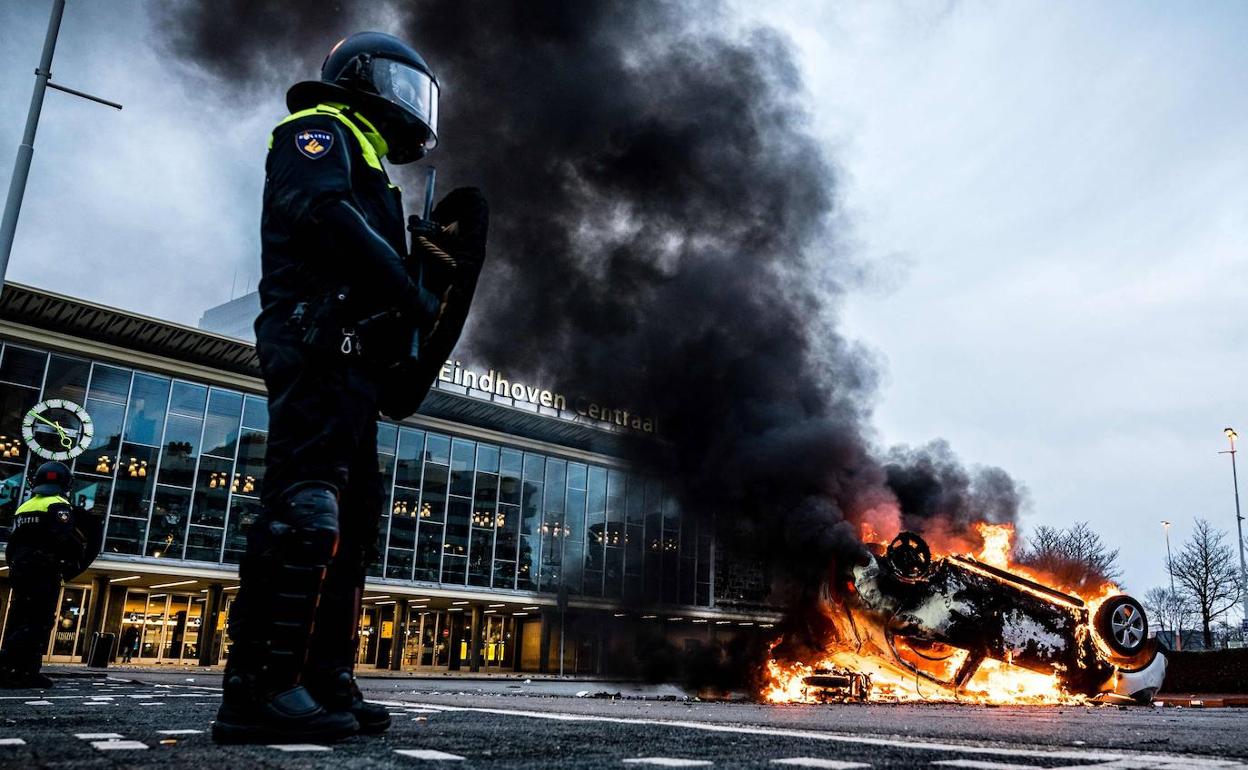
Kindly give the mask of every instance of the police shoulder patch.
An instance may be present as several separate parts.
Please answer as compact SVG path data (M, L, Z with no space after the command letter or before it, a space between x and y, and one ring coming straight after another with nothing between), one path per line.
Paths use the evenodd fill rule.
M324 157L332 146L335 136L329 131L317 129L298 131L295 137L296 146L300 153L309 158L314 159Z

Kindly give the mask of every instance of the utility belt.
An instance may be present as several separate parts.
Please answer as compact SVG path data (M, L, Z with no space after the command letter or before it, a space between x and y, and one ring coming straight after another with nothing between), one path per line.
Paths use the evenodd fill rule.
M384 365L397 364L405 347L403 343L404 334L408 340L415 331L398 310L387 310L361 317L357 308L349 304L350 292L345 286L326 291L310 300L297 303L286 322L298 336L304 349L317 356L339 358Z

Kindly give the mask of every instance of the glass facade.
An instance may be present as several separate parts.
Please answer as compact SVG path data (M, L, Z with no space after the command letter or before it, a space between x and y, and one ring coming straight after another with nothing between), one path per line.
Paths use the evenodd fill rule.
M671 496L654 480L621 469L405 425L381 423L378 433L379 463L386 491L372 577L422 584L513 591L558 593L657 604L709 606L711 602L712 538L709 525L682 515ZM38 400L61 397L83 404L95 422L95 444L75 461L74 501L106 517L105 559L109 553L150 559L237 564L245 547L246 532L258 514L268 430L266 401L262 396L7 343L0 352L0 517L6 526L21 498L30 455L20 439L22 417ZM414 655L432 655L432 644Z

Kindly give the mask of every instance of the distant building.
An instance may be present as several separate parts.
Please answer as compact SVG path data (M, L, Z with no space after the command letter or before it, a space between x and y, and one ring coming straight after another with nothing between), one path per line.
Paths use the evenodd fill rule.
M1176 647L1176 633L1172 630L1161 629L1157 631L1155 635L1159 644L1167 650L1197 651L1206 649L1203 633L1200 629L1186 629L1182 630L1181 647Z
M256 341L253 324L261 308L258 292L254 291L208 309L202 315L198 325L200 329L252 342Z

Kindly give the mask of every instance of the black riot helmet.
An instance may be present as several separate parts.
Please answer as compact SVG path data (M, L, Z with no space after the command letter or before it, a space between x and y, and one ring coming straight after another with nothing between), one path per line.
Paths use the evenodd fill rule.
M37 468L34 476L32 488L33 493L40 496L67 495L73 483L73 474L69 467L63 463L54 461L44 463Z
M321 80L296 83L287 93L287 105L292 112L312 107L321 102L342 102L358 110L378 128L389 147L387 156L392 163L401 164L419 160L437 144L437 131L439 86L425 61L413 48L394 36L377 32L360 32L339 41L332 49L322 65Z

